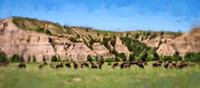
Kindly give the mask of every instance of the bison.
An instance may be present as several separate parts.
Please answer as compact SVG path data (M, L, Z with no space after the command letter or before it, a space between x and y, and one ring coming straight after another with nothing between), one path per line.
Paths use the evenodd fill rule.
M138 63L137 65L139 66L137 67L144 68L143 63Z
M112 66L113 70L115 67L116 66L118 66L118 63L114 63Z
M74 69L78 69L78 65L75 61L74 63L73 61Z
M169 65L168 62L164 64L164 67L167 69Z
M161 66L161 63L159 62L155 62L154 64L153 62L153 67L157 67Z
M48 63L46 62L44 62L43 65L48 65Z
M67 68L71 68L71 64L69 63L65 63L65 65Z
M22 62L17 66L21 69L22 68L26 68L26 65Z
M130 65L134 65L135 64L136 65L140 62L138 61L132 61L131 60Z
M94 64L90 67L93 68L99 68Z
M38 66L39 69L42 69L43 67L42 63L41 65Z
M56 70L58 68L62 68L63 67L63 63L58 64L56 66Z

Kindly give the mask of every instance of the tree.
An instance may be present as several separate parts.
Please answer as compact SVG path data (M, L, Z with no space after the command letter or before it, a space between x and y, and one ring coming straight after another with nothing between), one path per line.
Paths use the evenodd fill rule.
M115 56L115 60L116 62L120 62L120 58Z
M57 61L60 62L61 60L60 56L58 56Z
M56 56L52 56L51 60L52 62L56 62L57 61L57 57Z
M24 60L23 53L20 58L20 62L24 62Z
M46 62L45 56L43 56L43 62Z
M87 57L87 61L93 61L92 57L90 56L92 55L88 55Z
M172 57L173 62L174 61L178 61L182 60L182 58L179 54L179 52L176 52Z
M14 54L11 58L11 62L20 62L20 56L18 54Z
M157 52L153 52L153 60L156 61L160 59L159 54L158 56Z
M4 63L8 61L7 58L6 54L4 54L6 53L0 50L0 63Z
M101 56L100 61L102 64L104 61L104 60L103 56Z
M123 61L126 61L126 57L125 53L120 53L119 55L120 59L121 57Z
M146 50L144 50L140 53L139 58L139 60L141 60L145 62L146 60L147 62L147 59L148 55Z
M28 62L29 64L31 60L31 56L28 56Z
M129 61L132 62L130 61L135 61L135 58L133 53L131 53L129 57Z
M33 56L33 61L31 62L36 62L36 58L37 57Z
M99 61L97 55L95 58L96 62L98 62Z

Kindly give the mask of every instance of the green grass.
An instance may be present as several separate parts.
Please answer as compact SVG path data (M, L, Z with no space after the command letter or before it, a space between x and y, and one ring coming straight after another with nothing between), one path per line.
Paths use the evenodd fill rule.
M71 68L71 69L66 68L66 67L59 69L52 69L49 65L44 67L43 69L38 69L38 65L41 63L32 63L26 64L28 68L24 69L18 69L17 67L17 63L12 63L6 67L0 67L0 88L200 88L200 83L199 85L200 77L200 70L198 65L195 67L190 67L179 70L173 69L156 68L152 68L152 62L148 62L148 66L145 66L145 69L141 69L136 66L131 66L131 68L129 69L121 69L118 67L114 70L109 66L105 63L102 70L96 69L89 69L87 68L75 70Z

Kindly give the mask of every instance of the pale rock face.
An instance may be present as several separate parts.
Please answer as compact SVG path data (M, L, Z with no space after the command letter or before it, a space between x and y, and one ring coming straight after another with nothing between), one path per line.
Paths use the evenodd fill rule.
M129 56L130 53L128 49L125 45L122 44L122 42L118 36L116 39L116 43L115 48L118 53L125 53L127 57L128 56Z
M0 48L10 57L14 54L16 54L23 55L23 56L26 62L27 61L29 56L31 59L34 55L36 57L36 61L41 62L43 57L50 61L50 58L55 54L54 50L52 46L49 42L48 38L50 38L46 35L41 33L32 32L24 30L22 30L18 28L12 23L12 19L10 18L11 19L7 19L3 21L9 25L3 29L0 34Z
M73 61L85 61L88 55L95 56L95 53L91 50L83 43L73 43L75 44L71 44L67 50L67 56L69 59L73 59Z
M114 57L114 55L109 53L109 51L104 45L100 45L100 43L94 43L92 47L93 47L93 50L97 57L98 55L99 59L101 55L102 56L105 58Z
M172 41L165 44L160 44L162 45L158 48L157 53L161 55L165 55L170 56L174 55L174 54L176 51L180 53L180 57L181 55L182 57L188 52L200 52L200 29L198 28L194 30L197 32L192 32L189 34L187 33L181 36L176 38Z

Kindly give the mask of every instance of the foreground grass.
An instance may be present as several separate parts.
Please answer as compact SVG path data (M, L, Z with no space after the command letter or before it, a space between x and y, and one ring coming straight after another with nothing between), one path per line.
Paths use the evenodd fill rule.
M77 70L65 68L59 69L52 69L49 65L44 67L43 69L38 69L38 65L41 63L32 63L26 64L28 68L24 69L18 69L17 67L17 63L11 63L9 66L5 67L0 67L0 88L200 88L200 71L199 66L194 67L192 68L190 67L179 70L173 69L156 68L152 68L152 62L148 62L149 66L145 66L145 69L141 69L136 66L131 66L131 68L129 69L121 69L118 67L114 70L109 66L105 63L102 70L96 69L90 69L86 68Z

